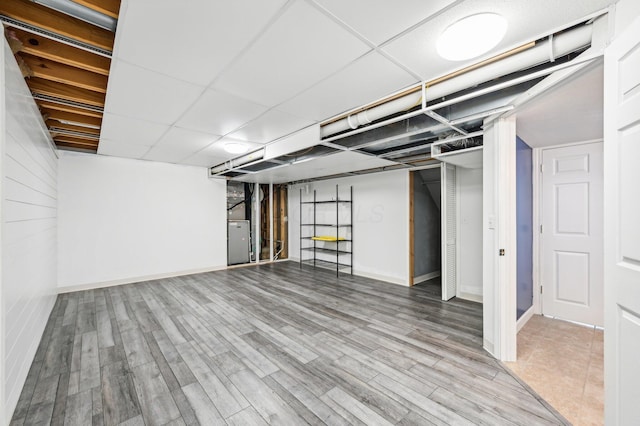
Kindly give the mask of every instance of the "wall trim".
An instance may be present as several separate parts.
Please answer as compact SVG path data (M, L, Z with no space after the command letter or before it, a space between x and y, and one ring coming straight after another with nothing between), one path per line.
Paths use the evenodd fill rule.
M406 279L398 277L392 277L368 272L354 269L353 271L353 275L377 280L382 281L389 283L406 287L410 287ZM297 263L301 262L299 258L290 257L290 258L285 260L293 261ZM328 267L324 269L331 270ZM335 268L333 270L335 273Z
M76 285L58 286L58 294L62 294L79 291L88 290L111 287L120 285L131 284L146 281L156 280L175 277L223 270L228 268L226 264L222 266L215 266L203 268L188 270L147 275L143 276L125 278L121 279Z
M441 271L435 271L416 277L414 277L414 280L413 285L417 284L436 278L441 276Z
M536 314L535 310L535 306L532 306L517 320L516 327L517 332L519 332L530 319Z
M461 291L459 291L459 292L456 296L456 298L481 303L483 303L483 296Z

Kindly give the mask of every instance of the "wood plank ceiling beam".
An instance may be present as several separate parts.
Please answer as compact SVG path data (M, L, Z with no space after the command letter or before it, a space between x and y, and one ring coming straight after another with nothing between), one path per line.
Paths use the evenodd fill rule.
M14 0L10 1L4 0L0 3L0 13L12 18L49 31L95 46L110 51L112 50L114 42L114 33L109 31L95 26L49 8L32 2L28 0Z
M62 83L51 81L36 77L27 79L27 83L32 92L38 93L72 101L79 102L95 106L104 107L105 99L105 95L106 94L71 86Z
M107 80L106 76L83 70L46 59L36 57L22 52L20 55L31 71L33 77L38 77L43 79L93 91L101 93L106 93Z
M88 145L72 143L60 140L54 140L58 148L70 148L75 150L90 151L94 153L97 152L97 145Z
M11 27L10 31L20 43L19 51L42 58L103 75L108 76L111 62L109 58L94 54L59 42L52 40L40 35L30 33Z
M70 123L80 123L94 127L101 127L101 119L67 112L45 109L41 109L41 112L46 120L54 120L62 122L62 121Z
M98 141L96 140L93 141L64 135L60 135L53 138L56 143L60 143L62 142L82 146L86 148L92 148L97 149Z
M99 137L100 133L100 129L79 126L60 122L60 121L50 119L46 121L47 127L53 132L54 132L53 128L86 134L88 136L93 136L93 138Z
M71 106L54 102L39 100L35 100L41 109L44 108L46 109L59 111L72 113L90 117L103 118L103 113L95 111Z
M104 14L113 18L118 18L120 4L120 0L73 0L74 2L82 5L93 10Z

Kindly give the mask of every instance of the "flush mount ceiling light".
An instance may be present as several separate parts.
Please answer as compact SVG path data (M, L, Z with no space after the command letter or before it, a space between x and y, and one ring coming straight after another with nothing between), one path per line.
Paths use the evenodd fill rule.
M249 148L247 145L235 142L229 142L224 145L224 148L226 152L233 154L241 154L247 152Z
M470 59L481 55L489 51L493 48L501 41L505 34L507 29L507 21L500 15L492 13L481 13L464 18L447 27L439 37L436 45L438 54L445 59L453 61L460 61Z

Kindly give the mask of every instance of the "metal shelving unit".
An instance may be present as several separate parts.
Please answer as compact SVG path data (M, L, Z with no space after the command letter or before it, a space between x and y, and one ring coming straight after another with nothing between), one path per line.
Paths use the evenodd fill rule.
M352 242L353 206L353 186L349 190L349 199L340 199L338 185L336 185L336 194L334 200L318 200L316 190L313 191L313 201L303 201L302 188L300 192L300 268L305 264L311 264L315 267L328 267L335 268L337 277L346 270L353 275L353 251ZM335 223L317 223L318 207L326 204L331 208L330 204L335 204ZM311 222L304 222L303 205L312 205L313 213ZM349 223L340 223L341 208L348 207ZM304 258L303 253L311 253L312 257ZM327 258L335 256L335 261ZM310 241L314 245L309 245ZM319 243L324 243L320 247Z

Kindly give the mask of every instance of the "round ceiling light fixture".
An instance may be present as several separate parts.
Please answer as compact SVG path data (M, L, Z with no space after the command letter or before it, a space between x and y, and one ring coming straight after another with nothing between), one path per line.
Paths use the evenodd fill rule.
M247 152L249 148L247 145L241 143L235 142L229 142L224 145L224 148L226 152L233 154L242 154Z
M477 57L489 51L497 45L503 38L506 33L507 27L507 22L505 18L500 15L493 13L479 13L481 14L472 15L462 19L447 27L439 37L436 46L438 54L445 59L453 61L461 61Z

